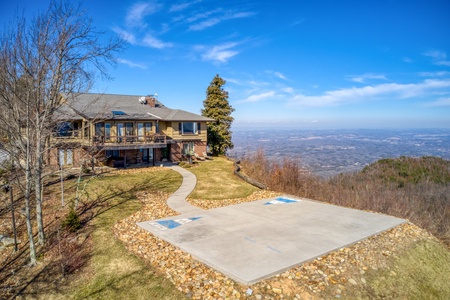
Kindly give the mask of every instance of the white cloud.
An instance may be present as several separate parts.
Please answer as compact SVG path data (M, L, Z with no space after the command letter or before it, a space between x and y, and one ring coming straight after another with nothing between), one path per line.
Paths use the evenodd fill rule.
M207 20L206 20L194 25L189 26L189 28L188 29L192 31L199 31L215 25L219 23L220 23L221 20L217 18L212 18Z
M425 104L425 106L430 107L435 107L450 106L450 97L446 98L441 98L435 101L428 103Z
M184 10L189 7L197 3L201 2L201 0L197 0L195 1L187 2L179 4L175 4L170 7L169 12L176 12Z
M288 80L287 79L284 74L283 74L280 72L276 72L278 71L274 72L274 75L279 78L284 80Z
M136 45L137 43L136 37L135 37L133 33L130 32L117 27L114 27L113 30L115 32L124 40L133 45Z
M189 26L188 30L193 31L198 31L206 29L226 20L249 17L256 14L252 12L240 12L232 13L228 12L219 16L215 16L211 18ZM193 22L199 19L204 18L219 11L219 9L217 10L201 14L198 14L188 19L188 22Z
M129 67L134 68L147 69L147 66L146 66L142 64L135 63L125 59L118 59L118 62L122 64L128 65Z
M208 61L212 61L225 62L232 57L238 54L239 52L231 49L238 45L238 43L237 43L232 42L224 44L215 46L206 51L202 56L203 59ZM203 49L203 47L199 46L198 45L197 49Z
M263 101L269 99L274 98L276 94L275 91L270 91L262 93L253 95L252 95L241 101L240 101L241 103L248 102L253 102L251 103Z
M401 60L403 60L403 62L407 63L411 63L414 61L412 59L408 57L405 57Z
M145 17L154 13L159 9L160 5L159 5L155 3L151 3L139 2L140 3L135 3L128 11L125 19L126 23L130 28L137 27L145 28L146 24L144 23L144 19Z
M156 38L149 34L148 34L144 37L143 41L144 45L153 48L162 49L171 47L174 45L171 43L164 42Z
M404 99L429 95L441 89L450 87L450 79L444 80L433 80L429 79L419 83L407 84L390 83L371 86L367 86L359 88L352 87L352 88L343 89L328 91L321 95L313 96L309 96L301 94L297 94L289 100L289 105L302 107L307 106L312 107L335 106L353 102L374 100L382 98L393 98Z
M282 91L289 94L294 94L294 89L291 87L285 87L281 89L283 90Z
M438 71L434 72L421 72L420 71L419 76L426 77L440 77L449 76L450 74L450 72L446 71Z
M365 73L367 74L359 75L353 75L347 76L349 81L360 83L364 83L368 80L374 79L381 80L386 80L388 79L384 76L386 75L381 74Z
M446 52L438 50L431 50L424 53L422 54L425 56L432 58L433 62L435 65L450 66L450 62L449 60L445 60L447 59L447 55Z

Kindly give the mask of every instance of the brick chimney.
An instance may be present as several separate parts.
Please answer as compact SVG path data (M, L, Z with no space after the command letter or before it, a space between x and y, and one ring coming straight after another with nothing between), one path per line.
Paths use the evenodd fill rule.
M149 105L151 107L156 107L156 101L155 97L151 96L146 96L146 101L147 105Z

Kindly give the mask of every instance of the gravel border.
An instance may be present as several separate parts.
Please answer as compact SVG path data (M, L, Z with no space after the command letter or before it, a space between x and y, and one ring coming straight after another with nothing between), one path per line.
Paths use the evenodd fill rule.
M184 252L136 225L135 223L178 215L175 211L169 208L166 203L169 194L161 192L150 193L142 192L137 195L142 204L141 210L116 223L113 230L116 237L124 243L127 249L142 259L159 273L171 281L177 289L185 293L187 297L194 299L317 299L344 296L347 287L359 285L362 289L366 282L364 276L367 270L387 267L387 258L396 257L401 250L412 243L424 239L434 238L424 230L410 223L404 224L385 232L293 268L283 273L249 286L241 285L217 271L192 258L190 254ZM192 199L187 200L192 204L207 209L242 203L275 196L280 194L269 191L259 191L246 198L211 201Z

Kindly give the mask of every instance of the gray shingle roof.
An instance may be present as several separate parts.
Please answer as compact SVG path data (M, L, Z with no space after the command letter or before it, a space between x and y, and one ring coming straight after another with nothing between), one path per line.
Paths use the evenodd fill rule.
M132 119L172 121L191 121L195 122L202 121L213 121L215 120L200 115L177 109L171 109L165 106L160 102L156 100L156 107L152 107L146 104L139 103L139 99L143 96L135 95L94 94L90 93L82 94L64 94L62 95L65 100L67 105L62 106L58 114L58 118L63 118L68 119L79 118L80 115L87 119Z

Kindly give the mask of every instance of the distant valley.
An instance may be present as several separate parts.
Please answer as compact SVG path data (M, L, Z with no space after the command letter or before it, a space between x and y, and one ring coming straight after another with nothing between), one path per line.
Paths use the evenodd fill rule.
M365 129L339 130L307 130L295 129L291 130L271 129L247 129L234 128L233 133L234 149L227 152L230 156L240 158L253 153L262 147L266 156L275 160L281 160L285 157L299 159L304 166L320 177L329 177L341 173L361 170L364 166L383 158L393 158L401 156L419 157L424 156L435 156L450 160L450 130L446 129L380 130Z

